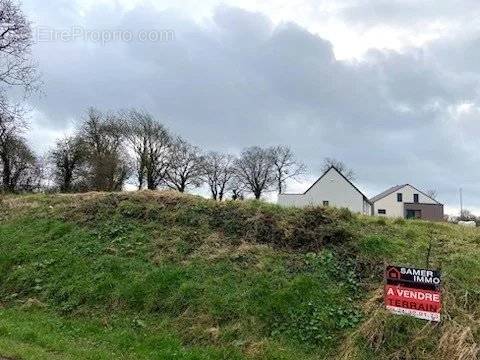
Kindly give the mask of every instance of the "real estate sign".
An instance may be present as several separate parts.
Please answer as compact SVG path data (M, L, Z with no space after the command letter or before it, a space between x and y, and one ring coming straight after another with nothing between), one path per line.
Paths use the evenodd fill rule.
M440 273L434 270L395 266L387 266L385 274L384 296L386 308L395 314L408 315L418 318L433 321L440 321L441 301L441 280Z

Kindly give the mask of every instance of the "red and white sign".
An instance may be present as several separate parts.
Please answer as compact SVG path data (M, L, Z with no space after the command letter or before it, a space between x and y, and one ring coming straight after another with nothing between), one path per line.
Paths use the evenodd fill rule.
M433 321L440 321L441 301L441 295L440 291L434 291L419 289L405 287L401 285L385 285L385 300L386 308L396 314L413 316L422 319Z
M395 314L412 316L418 318L433 321L440 321L441 303L441 292L440 288L441 284L440 273L434 270L409 268L405 267L388 266L385 273L384 299L386 308Z

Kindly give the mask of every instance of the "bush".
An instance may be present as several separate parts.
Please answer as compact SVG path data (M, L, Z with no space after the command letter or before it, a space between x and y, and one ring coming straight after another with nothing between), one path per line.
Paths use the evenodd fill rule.
M269 244L279 246L284 246L285 242L283 230L279 226L278 221L274 215L266 213L259 212L253 217L247 220L246 225L248 235L247 236L248 239L258 243L265 244Z
M346 223L339 220L334 221L330 213L327 213L328 209L320 208L308 208L303 212L298 213L294 220L288 225L292 229L290 232L290 237L286 239L286 243L290 248L306 251L316 251L326 245L332 244L337 245L342 244L350 240L353 236ZM352 216L350 212L343 211L339 213L341 217L345 217Z

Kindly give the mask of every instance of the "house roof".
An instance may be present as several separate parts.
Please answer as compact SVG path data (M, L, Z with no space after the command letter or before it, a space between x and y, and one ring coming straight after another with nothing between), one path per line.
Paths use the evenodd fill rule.
M406 186L410 186L414 189L420 193L421 193L437 203L437 204L441 204L435 199L416 188L410 184L406 183L408 184L403 184L394 186L386 190L370 199L370 202L373 203L401 189Z
M397 185L390 188L377 195L370 199L371 202L373 203L381 199L402 188L409 184L403 184L401 185Z
M328 172L333 169L345 179L357 192L361 194L364 199L365 200L369 203L371 203L370 201L359 189L334 166L332 165L303 193L301 194L282 194L285 195L304 195L308 193Z

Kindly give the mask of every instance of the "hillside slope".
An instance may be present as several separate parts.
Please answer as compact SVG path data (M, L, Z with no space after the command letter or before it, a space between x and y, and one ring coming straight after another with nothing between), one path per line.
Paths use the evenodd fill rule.
M480 330L480 231L446 224L361 217L342 209L285 209L255 201L217 203L197 197L168 192L146 192L107 194L5 196L0 201L0 356L17 359L389 359L477 359L479 355ZM442 270L444 282L444 320L438 325L415 319L387 314L382 307L382 272L386 263L422 266L431 266Z

